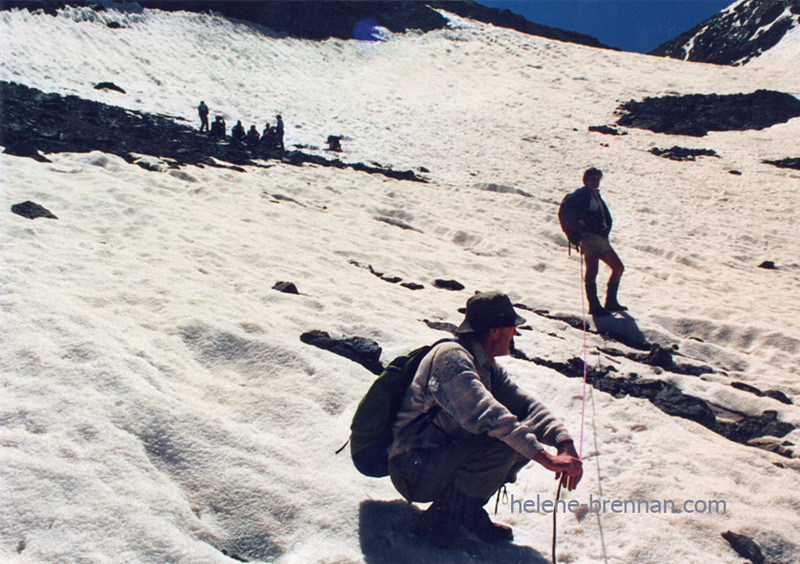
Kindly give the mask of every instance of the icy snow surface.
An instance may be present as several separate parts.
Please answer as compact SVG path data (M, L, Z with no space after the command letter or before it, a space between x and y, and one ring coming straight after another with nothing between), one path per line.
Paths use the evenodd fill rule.
M647 371L721 407L756 415L767 409L800 428L800 173L763 164L762 159L797 157L800 119L761 131L712 133L704 138L669 137L637 129L617 138L587 131L591 125L611 124L620 102L673 93L734 93L766 88L800 95L797 40L792 54L734 69L582 47L477 24L422 34L391 35L381 42L309 41L276 37L258 26L190 13L81 11L52 16L0 11L0 79L127 108L172 115L198 126L195 108L202 98L216 115L261 128L282 112L288 143L320 148L329 134L343 134L344 160L427 171L427 185L353 171L271 163L243 172L186 166L180 174L146 171L109 154L50 154L51 164L0 154L2 186L2 392L0 402L0 560L11 562L233 562L222 551L252 560L287 562L471 561L463 552L438 550L415 541L406 522L418 509L402 504L388 479L365 479L337 449L346 440L353 409L375 376L357 364L300 342L299 335L313 329L374 339L383 347L383 361L445 335L421 320L459 323L458 309L475 290L501 289L528 307L581 316L580 262L568 253L556 219L557 204L592 164L606 171L601 188L615 218L612 242L627 266L619 297L647 337L716 370L702 378ZM676 513L560 515L559 562L741 562L720 533L730 530L752 536L776 562L800 561L800 462L730 441L688 420L670 417L646 400L589 391L583 437L585 480L567 500L676 500ZM582 382L521 360L500 361L580 437ZM515 527L514 546L487 549L474 561L549 562L551 515L523 512L501 503L496 519ZM583 333L559 321L522 311L532 326L516 342L525 354L562 362L583 354ZM517 499L553 499L556 482L541 466L528 465L508 491ZM626 347L590 331L587 337L589 364L635 369L597 347ZM714 150L722 157L675 163L647 152L676 145ZM27 199L43 205L60 218L30 221L8 210ZM787 393L794 406L734 389L732 380ZM685 500L725 500L725 514L682 511ZM385 282L352 261L425 286L419 292ZM467 289L456 293L433 287L435 278L458 279ZM271 287L280 280L296 282L301 295L280 294ZM115 82L128 94L92 89L101 81ZM406 231L375 218L394 218L416 228ZM764 260L776 261L776 271L756 268ZM783 439L799 445L800 430Z

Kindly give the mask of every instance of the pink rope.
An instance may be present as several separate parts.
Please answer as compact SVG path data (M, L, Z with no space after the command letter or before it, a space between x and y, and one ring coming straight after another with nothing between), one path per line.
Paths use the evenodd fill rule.
M584 436L584 425L586 401L587 362L587 321L586 316L585 293L581 287L582 304L583 324L583 393L581 417L579 451L579 459L582 460L582 448ZM581 283L585 286L584 271L584 255L581 247L580 257L581 267Z

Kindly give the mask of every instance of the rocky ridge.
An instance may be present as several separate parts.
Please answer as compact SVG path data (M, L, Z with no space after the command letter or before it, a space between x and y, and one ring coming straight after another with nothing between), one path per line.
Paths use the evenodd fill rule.
M784 37L788 31L800 25L800 0L744 0L731 9L724 10L704 21L688 31L654 49L650 54L684 60L725 65L738 65L747 63L778 44Z
M147 8L168 11L210 12L260 25L281 35L305 39L322 40L330 38L371 40L378 39L379 33L375 27L381 27L395 33L403 33L413 29L425 32L447 27L449 21L436 10L444 10L459 16L537 36L595 47L610 48L591 36L534 23L508 10L490 8L469 0L395 1L355 0L335 1L305 0L301 2L289 0L274 0L267 2L256 2L244 0L142 0L134 4L127 5L127 9ZM0 9L18 8L43 11L52 14L64 6L89 6L95 9L103 9L99 3L85 0L7 0L0 4Z

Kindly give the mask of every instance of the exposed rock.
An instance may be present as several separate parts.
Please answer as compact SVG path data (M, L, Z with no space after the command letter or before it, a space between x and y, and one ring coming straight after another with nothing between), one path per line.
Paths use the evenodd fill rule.
M789 405L793 405L793 401L783 392L776 390L767 390L763 392L765 397L768 397L785 404Z
M715 151L706 149L696 149L674 146L668 149L652 148L649 152L655 155L672 160L681 161L695 161L697 156L710 156L719 158L719 155Z
M727 65L744 64L778 44L789 30L797 26L800 18L800 0L782 0L776 1L754 0L745 0L736 5L732 10L723 10L686 32L656 48L650 54L692 61Z
M432 0L428 2L402 1L335 1L313 0L302 2L279 0L264 2L225 0L209 1L143 0L138 3L145 7L167 10L212 10L225 16L254 22L282 34L308 39L326 39L330 38L372 40L379 39L380 33L375 27L384 27L394 33L401 33L411 30L429 31L446 28L448 20L434 9L442 9L464 17L529 34L596 47L606 47L595 38L581 33L553 28L528 21L522 16L505 9L490 8L475 2L447 0Z
M42 206L30 201L26 201L20 204L11 205L11 211L16 214L31 219L35 219L41 217L45 218L58 219L54 214Z
M776 269L776 265L775 265L774 261L764 261L758 265L759 268L772 270Z
M455 280L436 279L433 284L435 287L455 291L459 291L465 289L465 286Z
M760 397L764 395L762 391L755 387L742 382L735 381L730 384L733 388L743 391L746 391Z
M777 420L777 411L769 410L765 411L759 416L750 416L739 413L737 421L725 421L718 419L712 406L704 400L684 393L675 385L665 381L641 378L636 374L631 374L626 377L611 375L617 370L612 366L606 367L586 367L586 381L596 389L610 394L618 398L629 396L648 399L665 413L694 421L731 440L743 444L760 437L782 437L795 429L793 425ZM583 378L584 370L584 361L576 357L564 362L550 361L538 357L532 358L517 350L512 353L514 357L548 367L568 377L575 378ZM775 450L776 453L789 457L793 456L793 451L784 448ZM761 446L755 442L753 446Z
M649 353L645 354L636 354L624 355L632 360L663 369L674 373L687 375L698 376L708 373L714 372L713 368L706 366L699 366L687 364L677 364L673 358L674 350L657 344L653 344Z
M789 441L782 440L778 438L769 436L771 437L760 437L749 440L747 444L788 458L792 458L794 454L794 444Z
M249 150L243 144L214 140L195 129L177 123L169 116L149 114L108 105L76 97L44 92L18 84L0 81L0 97L3 101L3 119L0 123L0 142L7 147L23 147L30 146L47 153L100 151L117 155L131 163L139 161L131 154L148 155L175 162L175 168L188 164L232 169L243 172L242 165L259 166L253 159L278 159L287 164L299 166L309 163L327 167L348 168L398 179L426 182L412 171L399 171L356 163L347 163L297 151L265 151L261 149ZM226 166L219 162L240 166Z
M372 274L387 282L394 284L401 282L402 278L397 276L393 276L377 271L369 264L363 264L351 259L349 263L360 268L366 269ZM422 285L410 282L405 282L400 285L412 290L417 290L425 288Z
M588 130L591 132L597 132L603 134L616 136L625 135L629 134L625 131L606 125L601 126L589 126Z
M27 157L32 158L39 162L44 162L48 163L52 162L51 160L41 154L37 148L29 141L25 139L11 140L2 139L4 140L2 141L8 143L3 152L14 156Z
M101 90L110 90L119 92L125 94L126 92L125 90L111 82L101 82L94 86L94 89Z
M784 158L786 159L774 160L765 160L761 162L781 168L787 168L796 170L800 170L800 158Z
M749 94L733 94L727 95L707 94L695 94L682 96L648 97L641 101L632 100L621 105L617 113L621 115L617 123L622 126L645 129L660 133L701 137L712 131L748 130L753 129L760 130L789 120L800 115L800 100L789 94L765 90L759 90Z
M329 351L349 359L360 364L375 374L380 374L383 370L383 366L380 362L381 348L374 340L361 337L349 337L333 338L326 331L312 330L301 335L300 340L304 343Z
M274 285L272 289L276 290L283 293L296 294L300 294L295 284L291 282L279 281Z
M310 154L296 150L287 152L280 155L274 155L273 158L281 158L282 162L298 166L308 163L329 167L339 168L343 169L348 168L372 174L381 174L388 177L400 180L407 180L419 182L428 182L419 177L411 170L403 171L396 171L390 168L385 168L377 166L371 166L360 163L346 163L338 159L328 159L324 157Z
M722 536L740 556L747 559L754 564L763 564L765 559L760 546L750 537L730 531L726 531Z
M739 421L732 422L719 420L714 427L708 427L729 439L742 444L746 444L751 440L756 438L768 436L777 437L782 437L794 430L794 426L788 423L777 420L777 412L773 410L766 410L759 416L742 416Z
M792 401L785 393L778 390L769 390L763 391L751 385L741 382L736 381L731 383L731 386L737 389L751 393L759 397L767 397L775 400L787 405L793 405Z
M425 319L423 321L426 325L432 329L436 330L443 331L454 334L457 326L451 323L444 322L432 321Z

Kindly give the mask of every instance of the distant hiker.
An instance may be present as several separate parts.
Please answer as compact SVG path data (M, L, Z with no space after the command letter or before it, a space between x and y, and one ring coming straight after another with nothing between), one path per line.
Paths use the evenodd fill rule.
M341 141L344 136L338 135L340 136L330 135L327 137L328 150L338 152L342 152Z
M584 258L586 267L585 276L585 289L591 315L604 316L615 311L621 311L628 309L617 302L618 286L624 270L624 265L610 244L608 238L612 225L612 218L607 206L600 195L599 187L603 172L596 168L589 168L583 175L584 186L570 194L564 199L559 215L562 225L571 242L578 245ZM596 278L598 273L599 260L604 262L612 270L607 287L605 306L601 306L597 294Z
M244 127L239 119L232 129L231 132L232 141L239 143L243 142L245 138L246 134Z
M494 358L510 354L516 327L525 322L516 312L507 296L498 292L476 293L467 301L465 318L456 331L458 339L437 344L422 360L404 397L393 427L394 440L389 449L389 472L396 489L410 502L432 502L413 529L416 534L438 546L453 547L461 535L462 526L485 542L501 542L513 539L513 532L509 527L492 522L483 507L490 497L506 483L514 482L518 471L532 459L554 473L566 473L566 487L572 491L582 478L582 465L568 432L541 403L518 387ZM542 444L556 447L557 455L544 450Z
M254 149L259 145L260 137L255 125L251 125L251 126L247 133L246 138L246 142L249 148Z
M211 125L210 133L210 137L217 139L225 139L226 135L226 124L222 116L218 115L215 120Z
M277 122L275 127L276 135L276 147L282 151L284 150L284 125L283 120L281 115L277 115L276 118Z
M267 121L261 140L262 147L264 151L269 152L273 151L278 148L278 136L276 128L271 126Z
M197 108L198 112L201 122L200 130L201 134L204 131L209 132L209 127L208 118L209 110L204 101L201 101L200 105Z

